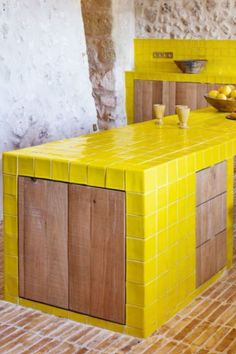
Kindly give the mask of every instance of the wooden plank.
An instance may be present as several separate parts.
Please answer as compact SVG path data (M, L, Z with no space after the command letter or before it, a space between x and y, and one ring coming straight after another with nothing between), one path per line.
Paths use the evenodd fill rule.
M216 244L215 239L211 239L199 247L197 249L196 254L197 258L196 263L196 286L198 287L204 283L212 277L216 272Z
M226 231L223 232L215 236L216 248L216 271L220 271L226 264L226 243L227 245L226 238Z
M210 199L222 193L226 192L226 183L227 169L226 162L224 161L221 163L217 164L212 167L197 172L196 181L197 188L196 195L197 205L201 204Z
M160 81L152 81L152 87L153 91L152 100L152 118L155 118L154 110L153 109L153 105L156 104L165 104L163 100L163 92L164 82ZM165 113L166 115L166 112Z
M143 113L143 107L142 102L143 104L142 97L142 92L143 88L142 87L143 85L141 80L135 80L134 83L134 121L135 123L140 122L142 121Z
M83 186L74 185L70 185L69 190L69 278L69 308L74 311L81 312L89 315L124 324L125 322L125 193L123 192Z
M176 101L176 82L169 82L169 110L168 114L172 115L175 114L175 105L177 104Z
M176 85L176 105L187 105L191 108L189 109L196 109L197 107L197 85L196 83L182 82L177 82Z
M153 117L153 104L152 100L153 96L153 82L151 81L146 81L146 80L142 82L142 121L144 121L151 120Z
M199 83L198 85L197 83L197 108L203 108L208 106L208 104L204 97L204 96L208 94L208 85L203 83Z
M226 193L218 196L202 204L197 207L196 230L196 237L197 247L201 245L208 240L215 237L215 235L221 232L226 229Z
M19 268L20 296L32 300L64 308L68 308L68 255L67 251L68 221L68 201L67 184L51 181L42 180L23 177L19 177Z

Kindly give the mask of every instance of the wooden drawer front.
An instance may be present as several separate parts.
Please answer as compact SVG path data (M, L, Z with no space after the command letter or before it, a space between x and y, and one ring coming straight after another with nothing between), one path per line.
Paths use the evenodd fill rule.
M207 202L202 204L197 207L196 235L197 239L197 247L201 245L218 234L226 229L226 193L224 193L215 198L212 199Z
M69 188L69 299L69 309L75 311L112 321L125 324L125 192L75 185L70 185Z
M53 181L49 181L24 177L19 177L19 295L24 298L63 308L68 308L68 256L67 252L68 246L67 236L68 232L68 188L67 184Z
M196 179L197 187L197 194L196 192L197 205L199 205L216 196L225 192L226 192L226 163L225 161L212 167L211 167L198 172L197 175L197 181Z
M226 264L226 231L223 232L215 236L216 246L216 271L218 271L222 269Z
M197 249L197 267L196 271L197 283L197 287L198 287L204 283L212 277L216 272L216 243L214 238L209 240L205 243L199 247Z

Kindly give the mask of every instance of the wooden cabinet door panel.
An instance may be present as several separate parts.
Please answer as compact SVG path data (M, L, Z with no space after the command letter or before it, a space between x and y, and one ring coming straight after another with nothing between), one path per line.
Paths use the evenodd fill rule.
M226 229L226 193L219 196L208 201L198 206L197 209L196 234L197 236L197 247L213 237Z
M196 275L197 287L198 287L211 278L216 272L216 244L215 239L211 239L205 243L199 247L198 247L196 252L197 254L197 264Z
M64 308L68 308L68 256L67 252L68 246L67 238L68 234L68 207L67 203L68 195L68 189L67 184L51 181L42 180L23 177L19 177L19 290L20 296L32 300Z
M162 82L157 81L157 82L145 80L135 80L134 85L134 122L140 122L150 120L154 117L153 114L153 102L158 101L155 103L162 101Z
M105 189L74 185L70 185L69 190L69 286L69 307L71 310L112 321L125 324L125 192L115 191Z
M187 105L192 109L196 109L197 107L197 84L195 83L189 83L181 82L177 82L176 85L176 104L179 105Z
M220 271L226 264L226 231L223 232L215 236L216 246L216 271Z
M197 205L201 204L210 199L215 197L216 196L225 192L226 192L226 175L227 171L226 167L226 163L224 160L223 162L215 165L213 167L207 168L198 172L197 173L197 181L196 179L197 187L196 195L197 201Z

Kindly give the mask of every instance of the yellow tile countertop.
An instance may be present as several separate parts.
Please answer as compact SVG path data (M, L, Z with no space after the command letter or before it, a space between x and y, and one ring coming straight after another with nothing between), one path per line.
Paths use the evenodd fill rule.
M119 325L82 315L78 315L79 320L144 338L149 335L217 278L220 273L196 290L196 171L206 168L222 161L227 161L227 268L232 266L233 235L233 180L234 158L236 154L236 122L225 119L226 113L220 113L211 108L191 112L189 120L189 129L178 129L176 115L165 117L163 126L157 126L154 120L119 128L14 151L3 154L4 194L5 274L5 300L40 309L60 315L62 310L18 298L18 252L17 248L18 230L17 224L18 212L17 199L18 179L19 175L121 190L126 191L126 325ZM78 318L72 312L63 310L69 318Z

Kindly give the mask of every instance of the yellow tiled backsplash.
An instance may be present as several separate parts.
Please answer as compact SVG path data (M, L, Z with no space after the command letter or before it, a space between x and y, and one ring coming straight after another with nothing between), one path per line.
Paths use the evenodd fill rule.
M206 74L222 74L226 75L232 72L236 72L236 40L199 40L177 39L135 39L135 71L142 72L160 72L179 73L180 71L173 62L173 60L191 59L207 59L208 63L203 71ZM173 52L173 58L154 58L153 53L156 52Z

